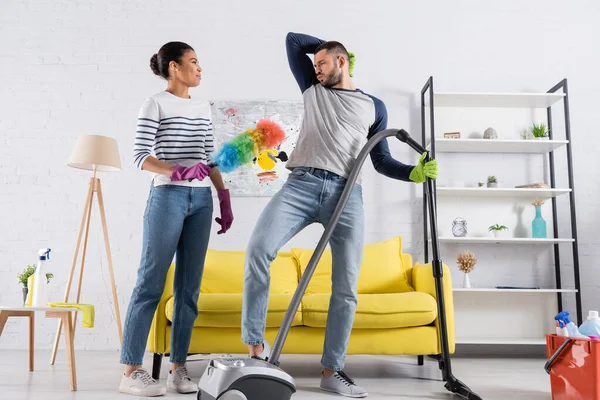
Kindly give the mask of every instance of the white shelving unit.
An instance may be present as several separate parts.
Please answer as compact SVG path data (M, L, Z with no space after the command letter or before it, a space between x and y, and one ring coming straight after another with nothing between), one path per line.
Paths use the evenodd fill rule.
M440 138L435 141L436 152L443 153L505 153L528 154L545 154L558 149L566 145L569 142L565 140L521 140L517 139L511 140L466 139L444 139ZM430 149L430 145L426 148Z
M575 240L571 238L506 238L498 237L500 238L488 237L455 237L439 236L439 243L471 244L518 244L527 245L531 244L536 245L547 245L565 243L571 243Z
M529 289L516 289L494 288L453 288L453 292L478 292L501 293L575 293L578 291L574 289L561 289L551 288Z
M465 188L443 187L437 187L437 196L475 197L504 197L515 198L548 199L569 193L572 189L559 189L525 188L489 188L485 187L481 188Z
M445 92L439 92L434 94L434 107L441 107L497 108L545 108L549 107L565 98L565 93L465 93L455 92L451 93ZM425 105L430 106L427 100Z
M471 184L438 182L435 192L438 215L438 225L448 225L448 215L444 215L444 208L450 206L454 216L460 216L461 207L468 207L476 223L483 224L476 218L493 212L492 219L501 221L505 212L516 213L517 207L511 208L505 203L525 205L535 199L544 200L556 207L556 197L570 196L573 220L575 213L571 176L566 187L557 187L552 180L546 188L513 188L501 181L499 188L475 187L472 177L477 174L481 177L482 160L509 160L514 163L516 157L546 157L554 169L554 151L570 151L570 123L567 114L565 118L566 135L564 139L557 139L551 134L549 139L524 139L516 127L523 121L528 120L528 126L541 120L552 129L551 107L561 102L568 109L568 93L565 79L547 93L495 93L435 92L431 77L421 92L423 134L422 143L442 164L443 156L465 162L466 168L455 167L449 174L458 170L470 174ZM544 246L557 252L559 246L572 245L575 250L577 245L576 223L572 222L572 237L554 237L554 216L548 220L548 238L517 237L502 237L483 236L479 231L464 237L455 237L441 232L438 241L443 246L441 259L457 273L453 255L465 250L485 249L503 255L491 257L496 265L481 261L476 268L487 268L488 274L499 274L493 284L482 287L462 288L462 280L453 279L456 343L475 345L545 345L545 334L555 332L554 315L562 307L562 295L575 295L577 299L577 318L581 321L581 299L578 262L574 249L574 263L575 287L562 287L559 281L556 286L523 284L523 288L496 288L495 284L512 287L521 285L506 285L503 267L516 254L545 251ZM500 124L498 139L483 139L472 131L483 132L489 125ZM560 265L536 265L537 271L532 276L543 274L550 276L560 272ZM430 238L425 220L425 262L429 262ZM461 131L461 139L443 138L443 133ZM505 179L511 172L510 167L502 169ZM482 210L484 206L497 207L494 211ZM469 163L469 157L479 157L477 162ZM439 122L439 115L446 116L446 121ZM531 165L520 163L522 169ZM564 93L555 93L562 87ZM532 178L527 174L525 182ZM523 227L522 215L513 219L520 218Z
M493 338L472 338L467 337L463 338L457 338L456 342L457 344L488 345L545 345L546 343L544 339L536 338L525 338L509 339L501 337Z

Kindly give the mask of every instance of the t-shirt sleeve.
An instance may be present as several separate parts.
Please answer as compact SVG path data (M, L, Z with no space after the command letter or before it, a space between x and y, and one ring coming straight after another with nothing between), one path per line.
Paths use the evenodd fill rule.
M302 92L303 93L312 86L318 83L313 63L307 54L314 54L315 50L325 41L305 34L289 32L286 38L286 48L289 66Z
M210 158L215 149L215 141L214 137L213 124L212 111L209 106L209 121L207 131L205 135L204 145L204 149L207 159L210 160Z
M151 156L152 151L155 141L156 134L160 124L160 116L157 104L153 98L147 98L140 110L137 121L133 155L133 162L138 169L142 169L144 163L147 158Z
M391 156L387 137L375 145L375 147L371 150L370 155L375 170L383 175L391 178L406 181L410 181L409 176L414 166L404 164L395 159ZM385 104L379 99L372 97L375 105L375 117L374 122L370 127L368 135L368 140L377 133L387 129L388 114Z

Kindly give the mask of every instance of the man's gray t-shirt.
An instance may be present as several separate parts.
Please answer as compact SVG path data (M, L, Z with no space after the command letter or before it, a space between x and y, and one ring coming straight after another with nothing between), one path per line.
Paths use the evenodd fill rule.
M376 124L379 130L384 118L383 111L376 109L380 107L384 112L383 103L377 108L375 99L358 90L332 89L326 88L319 83L308 88L303 94L304 102L304 115L300 129L300 135L294 151L290 155L287 165L290 169L299 166L313 167L327 170L347 178L359 153L367 141L367 135Z

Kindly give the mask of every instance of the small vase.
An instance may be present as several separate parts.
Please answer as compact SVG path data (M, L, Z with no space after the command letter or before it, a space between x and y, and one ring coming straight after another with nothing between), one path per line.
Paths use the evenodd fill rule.
M488 188L496 188L498 187L498 183L496 182L488 182L487 185Z
M532 238L546 238L547 236L546 222L543 218L541 214L541 206L535 206L536 210L536 216L532 222Z
M463 288L471 288L471 284L469 276L469 274L467 273L464 274L463 284Z
M27 287L23 287L22 289L23 299L23 306L27 305L26 304L27 297L28 293L28 289Z

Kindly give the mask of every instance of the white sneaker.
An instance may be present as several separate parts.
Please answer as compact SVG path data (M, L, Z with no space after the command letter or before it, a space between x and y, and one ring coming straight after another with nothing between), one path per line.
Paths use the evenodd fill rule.
M192 381L185 366L176 368L175 373L172 373L170 370L167 380L167 388L175 390L180 393L193 393L197 392L198 388L197 384Z
M255 356L252 356L252 358L255 358L263 360L267 360L270 355L271 348L269 343L265 340L263 342L263 349L261 353Z
M335 373L328 378L322 377L320 386L321 390L337 393L343 396L355 398L362 398L367 397L368 393L366 389L355 384L353 380L341 371Z
M128 377L123 374L119 388L119 392L126 393L139 396L148 397L161 396L166 394L166 388L154 380L146 370L141 368L136 370Z
M269 343L265 339L263 342L263 350L258 356L258 357L263 359L266 360L270 357L271 347Z

